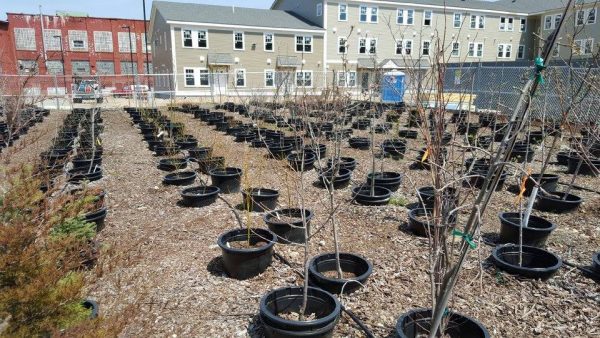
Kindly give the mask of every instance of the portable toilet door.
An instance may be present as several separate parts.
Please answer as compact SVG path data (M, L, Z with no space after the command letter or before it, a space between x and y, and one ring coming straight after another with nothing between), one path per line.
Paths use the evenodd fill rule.
M398 103L403 102L403 98L405 89L405 73L399 71L385 72L382 79L381 88L381 101L384 103Z

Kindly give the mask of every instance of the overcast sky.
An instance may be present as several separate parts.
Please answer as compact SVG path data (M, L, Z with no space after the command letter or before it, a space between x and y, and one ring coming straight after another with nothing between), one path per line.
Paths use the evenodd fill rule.
M43 14L54 14L58 11L65 11L84 12L92 16L103 17L122 18L143 19L142 0L0 0L0 20L6 20L6 12L17 13L39 14L39 4ZM204 0L178 0L175 2L184 2L229 5L258 8L269 8L273 1L271 0L220 0L216 1ZM152 0L146 0L147 15L149 19Z

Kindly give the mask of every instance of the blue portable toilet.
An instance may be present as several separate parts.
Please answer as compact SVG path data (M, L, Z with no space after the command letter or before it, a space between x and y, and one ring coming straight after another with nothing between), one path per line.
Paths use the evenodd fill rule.
M384 103L398 103L403 102L403 98L405 90L405 73L398 71L392 71L384 73L382 80L381 87L381 101Z

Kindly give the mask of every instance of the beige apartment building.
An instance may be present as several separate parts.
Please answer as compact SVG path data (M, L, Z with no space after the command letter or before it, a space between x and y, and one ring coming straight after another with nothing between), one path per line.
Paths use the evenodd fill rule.
M413 0L409 2L388 0L335 1L321 0L275 0L270 10L156 1L153 6L151 20L155 73L175 73L169 81L158 81L158 89L173 92L177 95L202 96L221 94L253 95L258 94L292 93L298 89L313 92L335 85L356 93L364 92L374 83L378 82L381 71L404 70L411 74L426 72L434 56L443 55L443 63L467 63L515 61L530 62L538 53L545 39L559 21L564 5L563 0L501 0L493 2L473 0ZM554 58L566 58L573 52L575 58L589 57L595 51L600 31L596 22L596 6L594 0L583 0L569 10L565 28L561 32Z

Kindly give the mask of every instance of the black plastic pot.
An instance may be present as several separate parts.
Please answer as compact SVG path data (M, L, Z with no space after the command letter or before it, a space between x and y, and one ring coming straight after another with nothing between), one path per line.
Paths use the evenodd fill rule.
M279 193L277 190L265 188L251 188L247 190L242 190L242 201L244 209L249 211L262 212L266 210L272 210L276 208L279 195Z
M292 168L296 171L302 171L300 170L308 171L313 169L315 160L315 154L312 152L305 152L303 153L292 153L287 156L287 160Z
M187 167L187 159L183 158L170 158L172 159L166 158L168 159L161 159L159 162L158 168L161 170L166 171L172 171L179 170L183 169Z
M154 150L156 156L169 156L176 155L179 151L179 146L171 146L173 147L167 146L156 146L155 145Z
M149 150L153 151L158 147L164 147L164 141L160 139L153 139L147 141Z
M182 198L182 204L189 207L201 207L209 205L215 202L217 198L220 191L219 187L211 186L197 186L191 187L182 190L180 194Z
M371 185L374 181L374 185L377 186L383 187L393 192L398 190L399 186L401 185L402 179L402 174L394 172L377 172L373 173L369 173L367 176L367 185Z
M195 172L191 171L182 171L184 172L179 172L168 174L163 178L163 184L168 185L184 186L188 185L193 184L197 176Z
M399 130L398 135L398 136L402 138L415 139L418 137L418 132L415 130L406 129L404 130Z
M265 271L267 267L271 265L273 253L273 247L277 239L276 235L267 229L252 228L250 229L235 229L220 235L217 242L222 251L222 256L225 269L230 277L241 280L247 279L256 276ZM242 248L237 248L231 247L231 242L247 242L254 247ZM262 243L263 245L256 245Z
M374 194L371 194L371 186L367 185L362 185L356 187L352 189L352 198L360 205L372 206L387 205L391 197L392 192L388 189L383 187L377 186L374 187Z
M551 233L556 228L556 224L548 221L538 216L530 215L529 221L526 227L522 227L522 244L538 247L543 247ZM512 212L504 212L499 214L501 224L500 233L500 243L519 243L519 236L521 219L524 215Z
M571 194L567 194L563 192L553 192L550 194L545 194L540 192L540 194L538 194L536 203L534 206L536 210L548 212L559 213L564 213L572 211L576 209L580 206L583 201L581 197Z
M104 221L107 214L107 208L105 207L101 207L101 208L95 211L87 213L84 216L84 220L87 222L96 224L96 232L101 231L104 227Z
M520 163L526 162L530 163L533 159L535 153L533 148L529 147L529 145L515 145L515 146L509 157L510 160L513 161Z
M431 331L432 309L414 309L402 315L398 320L396 324L396 333L398 338L414 338L427 337ZM450 338L490 338L489 332L481 323L474 319L457 313L450 310L444 319L448 321L443 337Z
M94 319L98 317L99 311L99 306L96 301L91 300L89 299L85 299L81 304L82 307L90 311L89 320Z
M592 260L592 269L598 274L600 274L600 252L597 252L593 255Z
M570 153L570 152L563 151L556 153L556 158L559 165L569 166L568 165Z
M218 156L216 157L209 157L202 159L198 160L199 170L201 173L209 175L211 171L215 169L224 168L225 166L225 158L223 157Z
M278 236L278 242L285 244L289 244L290 242L297 243L305 243L305 233L302 217L304 215L306 226L310 227L310 222L313 217L313 211L306 209L288 208L286 209L280 209L269 212L264 215L263 219L268 226L269 230L273 231ZM280 218L284 216L284 220Z
M485 179L488 173L488 168L482 167L478 167L467 174L471 177L465 179L463 186L472 187L479 189L482 189L485 182ZM500 191L503 187L506 180L508 176L507 172L503 171L500 176L495 191Z
M232 193L239 192L241 183L242 169L238 168L230 167L224 168L218 168L211 170L209 174L211 177L212 185L216 186L220 188L222 193L227 194Z
M538 182L540 186L544 190L548 192L552 192L556 191L558 184L559 176L554 174L547 174L547 173L542 176L541 174L532 174L527 179L525 183L525 188L524 195L529 197L535 185L534 180Z
M357 163L355 159L350 157L340 157L338 162L337 165L338 165L340 169L347 169L351 171L353 171L356 167ZM330 158L327 162L327 167L330 168L333 166L334 159Z
M444 226L448 226L453 227L455 223L456 217L448 217L452 219L447 221L437 222L433 219L433 215L431 209L416 208L409 210L408 215L408 225L411 230L417 235L423 237L427 237L431 232L432 234L431 226L436 223L440 224L440 227ZM421 220L419 217L423 217L424 216L428 217L426 221Z
M305 151L310 152L312 152L319 155L318 158L322 159L325 158L326 154L327 146L324 144L316 144L314 145L307 145L304 147Z
M68 171L68 181L71 183L79 183L86 180L92 182L90 181L95 181L101 179L103 175L103 170L99 167L95 167L90 171L88 171L88 168L76 169L72 169Z
M562 261L560 257L544 249L536 247L524 245L522 247L522 264L519 266L519 245L513 244L506 244L495 247L492 252L492 260L498 268L509 273L528 278L539 279L544 280L548 279L554 275L562 265Z
M419 188L417 192L420 197L419 200L419 204L421 204L421 199L423 202L423 206L428 209L434 208L435 192L433 187L429 186L425 187ZM441 198L444 202L444 206L448 206L452 208L456 205L457 201L457 190L451 187L448 187L442 191Z
M542 141L544 136L544 132L542 131L531 131L526 134L526 140L528 144L540 144Z
M339 320L341 310L341 306L338 300L331 294L319 288L309 287L305 314L315 314L316 320L304 321L288 320L278 316L279 314L292 313L299 313L303 303L303 287L293 287L286 287L270 291L263 296L260 301L260 309L259 316L265 337L270 338L321 338L332 337L335 326Z
M91 166L91 167L100 166L102 163L102 157L98 156L92 159L80 158L76 158L71 161L73 165L73 169L87 169Z
M343 278L342 279L329 277L323 274L330 271L337 272L337 267L335 253L327 253L314 256L309 263L309 283L326 291L331 293L338 294L342 293L347 294L351 293L355 291L365 284L373 269L372 264L364 258L358 255L350 253L339 253L340 265L342 272L351 273L355 276L349 279Z
M288 155L292 152L293 148L293 144L288 144L272 143L267 146L270 156L276 159L283 160L281 159L286 159Z
M186 137L188 138L184 138L176 140L175 144L181 149L192 149L198 146L198 142L195 138L191 137Z
M386 140L382 143L381 147L384 154L389 155L393 157L397 157L401 158L403 157L406 150L406 144L404 141L396 139L391 139L393 140Z
M334 189L338 189L346 187L350 183L352 171L347 169L339 168L335 176L332 168L323 171L319 173L319 183L322 187L326 187L331 184Z
M349 139L349 143L350 147L361 150L368 150L370 147L370 141L368 138L364 137L354 137Z
M596 159L592 158L590 163L575 153L573 153L568 159L568 173L571 174L575 173L580 162L581 163L578 174L581 175L588 175L593 176L598 174L595 173L600 172L600 159Z

